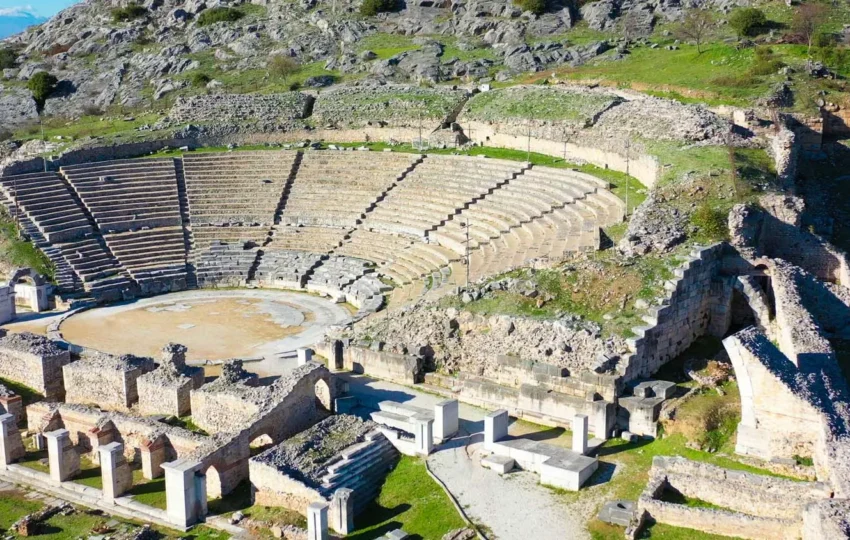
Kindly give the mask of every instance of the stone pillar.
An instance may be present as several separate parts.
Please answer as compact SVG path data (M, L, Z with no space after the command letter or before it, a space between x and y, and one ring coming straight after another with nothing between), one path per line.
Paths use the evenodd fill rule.
M68 430L64 429L60 429L44 434L47 439L49 467L51 480L55 483L58 484L74 477L80 472L80 458L71 442Z
M415 417L411 419L415 427L414 439L415 443L415 452L420 455L424 456L428 456L433 449L433 419L417 418Z
M572 450L577 453L584 455L587 451L588 445L588 415L578 414L573 417L572 426L573 437L572 442Z
M102 489L104 502L113 503L115 499L129 490L132 486L132 471L124 456L124 445L118 442L112 442L101 446L97 448L100 459L100 463L102 479Z
M443 442L454 436L458 432L459 416L459 405L457 400L447 400L435 404L434 438L439 442Z
M159 437L152 441L145 441L140 445L140 449L143 477L149 480L159 477L163 474L163 470L161 466L165 460L165 445L162 437Z
M344 535L351 534L354 530L354 491L347 488L339 488L334 493L331 501L330 510L330 526L337 532Z
M7 413L13 415L15 418L16 423L20 423L24 416L24 409L21 396L15 395L8 396L0 396L0 413Z
M180 459L160 465L165 473L165 478L168 520L175 525L184 529L196 523L203 517L206 501L201 501L201 496L205 497L205 490L199 488L196 476L201 467L200 463L185 459Z
M609 438L608 428L609 410L609 402L602 400L599 400L592 402L591 406L593 411L594 425L594 435L595 437L604 441Z
M11 414L2 414L0 417L0 470L5 470L8 465L25 456L25 451L20 431L17 427L16 418Z
M502 409L490 413L484 417L484 429L485 449L489 450L492 445L499 440L507 436L508 432L509 416L506 410Z
M298 348L297 351L297 365L300 366L304 365L312 360L313 350L309 348Z
M314 502L309 505L307 514L308 528L307 540L329 540L328 521L328 504L323 502Z

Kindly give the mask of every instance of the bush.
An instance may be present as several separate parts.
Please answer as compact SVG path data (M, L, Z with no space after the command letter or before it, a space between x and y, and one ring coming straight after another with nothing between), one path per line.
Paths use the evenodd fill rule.
M131 5L121 8L116 8L111 11L111 14L114 22L126 22L143 17L147 14L148 10L144 7L139 5Z
M398 6L398 0L364 0L360 9L361 14L365 16L374 16L379 13L395 11Z
M729 19L729 24L739 37L750 37L755 36L763 32L767 24L767 18L762 10L755 8L743 8L733 11Z
M205 73L201 72L196 72L191 75L190 79L190 83L195 87L204 87L212 81L211 77Z
M295 59L289 56L279 54L271 57L268 63L268 69L271 76L285 81L292 75L296 73L300 70L300 66Z
M206 26L221 22L234 22L239 20L244 17L244 13L234 8L222 7L216 7L202 11L198 19L199 26Z
M821 32L816 34L813 38L812 45L817 48L833 47L836 43L836 39L832 34L826 33Z
M697 230L697 236L699 240L708 241L718 241L726 239L728 235L727 214L713 207L706 202L701 205L695 210L690 219L691 223Z
M514 4L525 12L530 12L536 15L540 15L544 13L546 8L546 4L545 0L514 0Z
M771 75L777 73L785 64L779 60L769 47L759 47L755 49L754 62L749 72L755 76L762 76Z
M45 101L55 90L58 83L58 79L44 70L33 75L28 81L27 86L31 93L39 108L43 108Z
M17 52L10 48L2 48L0 51L0 69L10 69L16 67L17 63Z

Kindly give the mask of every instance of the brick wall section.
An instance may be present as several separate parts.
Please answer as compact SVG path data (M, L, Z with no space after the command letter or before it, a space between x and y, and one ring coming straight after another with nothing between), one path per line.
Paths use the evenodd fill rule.
M67 391L65 400L69 403L96 405L102 409L120 411L128 411L138 400L137 380L141 375L154 369L153 359L129 356L117 357L103 353L99 353L67 365L63 367L63 374Z

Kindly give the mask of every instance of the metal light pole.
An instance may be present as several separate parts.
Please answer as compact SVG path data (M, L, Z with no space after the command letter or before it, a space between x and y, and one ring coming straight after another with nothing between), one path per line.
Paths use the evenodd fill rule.
M627 218L629 214L629 202L630 180L630 141L628 138L626 141L626 189L625 198L626 206L624 218Z
M527 161L530 165L530 151L531 129L531 118L529 118L527 124L528 122L527 139Z
M422 119L421 110L418 115L418 127L419 137L418 146L418 150L422 151L423 147L422 140Z
M470 270L470 260L469 237L469 221L468 216L466 216L465 233L465 248L466 270L466 287L468 288L469 284Z

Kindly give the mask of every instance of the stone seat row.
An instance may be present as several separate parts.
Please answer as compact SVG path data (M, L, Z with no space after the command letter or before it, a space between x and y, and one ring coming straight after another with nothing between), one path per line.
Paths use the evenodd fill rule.
M416 242L406 249L397 252L392 262L388 267L380 270L386 275L398 283L406 284L416 279L433 274L442 268L462 258L450 250L435 244L425 244Z
M302 251L280 250L267 247L263 252L255 278L266 286L292 288L302 288L306 286L307 276L311 269L318 264L323 256L319 254Z
M160 228L143 231L127 232L103 235L105 240L110 249L123 267L127 269L132 277L137 280L154 273L176 274L185 273L186 257L186 252L182 228L173 227L171 228Z
M57 173L35 173L4 178L0 181L5 195L28 216L49 242L75 239L91 233L93 229L87 217L71 195L68 187Z
M95 237L88 238L55 244L64 258L84 284L86 290L92 292L98 292L105 289L120 288L126 288L130 286L131 282L127 273L119 264L117 260L108 253Z
M103 232L161 226L176 226L181 224L177 186L176 171L173 159L140 159L104 162L62 167L61 171L89 210Z
M320 253L326 253L338 247L350 230L348 227L342 228L315 226L290 226L280 225L275 227L271 241L268 249L299 250Z
M257 257L258 248L247 248L241 243L228 243L213 239L207 249L203 250L196 258L195 265L195 271L198 284L204 286L224 285L229 286L241 286L246 284L248 279L250 270Z

